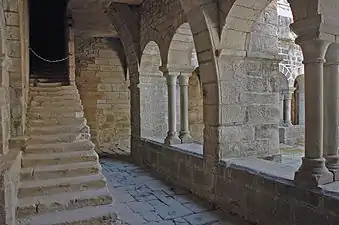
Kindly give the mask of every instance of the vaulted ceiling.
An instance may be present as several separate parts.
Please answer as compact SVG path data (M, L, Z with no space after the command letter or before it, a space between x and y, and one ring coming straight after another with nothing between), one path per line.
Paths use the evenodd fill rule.
M117 33L108 17L104 14L102 9L98 2L94 0L70 0L68 7L71 11L74 24L73 23L75 34L87 36L108 37L118 37ZM111 0L111 2L116 2L128 4L133 5L139 5L144 0Z

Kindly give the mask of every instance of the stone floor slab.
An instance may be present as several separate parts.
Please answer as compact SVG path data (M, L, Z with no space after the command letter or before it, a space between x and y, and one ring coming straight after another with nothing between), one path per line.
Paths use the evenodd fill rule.
M120 217L121 221L124 221L124 225L244 225L249 224L243 221L239 223L234 223L225 218L225 213L216 211L211 211L210 207L202 201L188 193L188 191L175 187L171 187L152 176L150 172L129 163L110 159L101 159L104 174L107 178L109 188L115 200L114 204L117 212ZM232 215L228 217L233 219Z

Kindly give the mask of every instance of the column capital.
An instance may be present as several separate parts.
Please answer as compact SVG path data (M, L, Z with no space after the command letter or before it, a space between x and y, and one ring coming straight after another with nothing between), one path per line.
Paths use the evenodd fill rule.
M179 80L179 84L182 85L188 85L189 81L189 79L191 76L193 71L190 72L192 73L180 73Z
M305 64L314 63L324 63L325 61L325 55L329 45L332 43L329 41L316 38L312 39L306 39L301 36L296 39L295 43L299 45L301 47L304 59L303 63Z

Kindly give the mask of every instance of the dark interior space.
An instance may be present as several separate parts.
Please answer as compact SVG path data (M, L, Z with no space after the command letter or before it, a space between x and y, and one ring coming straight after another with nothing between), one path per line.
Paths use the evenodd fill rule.
M48 62L40 58L39 57L52 61L64 59L68 56L67 37L67 0L29 0L30 25L30 73L31 78L47 78L51 80L61 79L62 80L68 79L68 60L64 60L56 63Z

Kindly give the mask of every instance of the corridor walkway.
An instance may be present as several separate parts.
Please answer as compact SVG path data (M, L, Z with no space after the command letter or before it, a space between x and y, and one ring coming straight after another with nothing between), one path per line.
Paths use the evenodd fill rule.
M214 210L206 204L185 191L177 188L170 187L154 177L147 171L130 163L113 159L104 158L100 160L103 168L103 172L108 180L110 191L112 192L115 203L114 204L121 220L127 222L124 224L135 225L225 225L246 225L246 222L241 222L237 219L230 216L224 217L222 212Z

